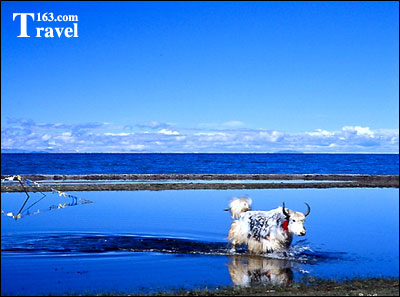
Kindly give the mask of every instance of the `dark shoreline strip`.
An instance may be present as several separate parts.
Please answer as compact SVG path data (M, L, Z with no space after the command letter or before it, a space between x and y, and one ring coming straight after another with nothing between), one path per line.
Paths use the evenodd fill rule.
M41 180L87 180L94 181L108 180L135 181L139 180L144 182L144 183L128 184L61 184L41 185L41 191L51 191L51 187L61 191L113 191L120 190L127 191L150 190L163 190L218 189L222 190L229 189L275 189L294 188L298 189L305 188L347 188L366 187L371 188L375 187L386 188L390 187L399 188L399 175L365 175L307 174L110 174L103 175L22 175L22 179L28 179L36 181ZM222 183L217 181L219 180L314 180L317 182L298 183L282 182L270 183ZM162 183L162 180L180 180L184 181L191 180L215 180L215 183ZM1 192L22 192L20 185L9 185L5 184L1 186ZM145 183L146 181L153 181L160 180L160 183ZM325 182L331 180L336 182Z

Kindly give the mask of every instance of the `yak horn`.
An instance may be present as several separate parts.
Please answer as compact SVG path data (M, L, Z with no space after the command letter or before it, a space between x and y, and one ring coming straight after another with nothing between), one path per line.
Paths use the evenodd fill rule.
M284 215L285 215L288 219L290 215L286 212L285 208L285 204L283 201L283 204L282 211Z
M306 203L305 203L307 207L308 208L306 213L304 213L304 215L305 217L309 215L310 211L310 206Z

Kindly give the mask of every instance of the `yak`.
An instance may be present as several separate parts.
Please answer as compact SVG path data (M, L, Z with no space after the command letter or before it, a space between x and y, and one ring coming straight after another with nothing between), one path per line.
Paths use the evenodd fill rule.
M283 201L283 206L269 211L251 211L251 207L252 199L244 197L232 199L227 210L229 210L233 219L228 235L228 239L232 246L231 252L236 252L236 247L245 244L248 250L252 254L262 254L285 250L289 248L293 238L293 234L300 236L304 236L306 232L304 225L305 217L309 215L310 211L310 206L306 203L307 209L306 213L296 212L286 208Z

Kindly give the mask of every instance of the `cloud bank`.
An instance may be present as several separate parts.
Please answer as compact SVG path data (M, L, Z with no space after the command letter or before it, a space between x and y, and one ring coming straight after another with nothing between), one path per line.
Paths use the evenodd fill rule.
M381 129L373 130L368 127L356 126L346 126L337 131L330 131L318 129L296 133L264 129L246 129L244 123L237 121L233 121L214 126L210 125L204 125L197 128L181 127L167 123L161 123L154 121L129 125L121 125L110 123L80 123L76 124L54 123L38 123L28 119L8 119L6 124L1 131L1 146L2 152L22 151L30 152L79 153L108 153L153 152L185 153L202 152L216 153L243 152L265 153L288 152L321 153L399 153L399 129Z

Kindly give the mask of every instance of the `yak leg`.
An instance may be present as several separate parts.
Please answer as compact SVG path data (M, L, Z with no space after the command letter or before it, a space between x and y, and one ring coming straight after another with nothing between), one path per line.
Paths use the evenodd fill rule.
M231 244L232 244L232 249L231 247L230 252L236 252L236 246L242 244L243 242L239 222L236 220L232 222L230 229L228 233L228 238Z

